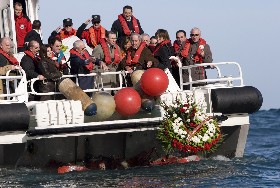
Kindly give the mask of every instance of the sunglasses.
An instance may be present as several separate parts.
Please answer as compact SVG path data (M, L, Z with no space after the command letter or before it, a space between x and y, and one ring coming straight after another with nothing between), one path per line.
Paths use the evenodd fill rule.
M199 36L199 34L190 34L190 36Z
M100 22L93 22L93 24L100 24Z
M65 27L72 27L72 25L65 25Z

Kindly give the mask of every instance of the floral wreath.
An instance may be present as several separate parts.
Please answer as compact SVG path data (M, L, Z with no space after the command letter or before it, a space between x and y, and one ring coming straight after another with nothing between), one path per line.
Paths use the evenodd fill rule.
M196 102L195 97L191 94L187 94L185 98L177 96L175 102L170 105L163 101L161 104L165 112L163 120L158 131L157 138L161 140L164 149L168 152L174 149L178 149L180 151L192 153L196 153L200 151L208 153L214 152L222 141L223 136L216 120L206 114L206 104L204 100Z

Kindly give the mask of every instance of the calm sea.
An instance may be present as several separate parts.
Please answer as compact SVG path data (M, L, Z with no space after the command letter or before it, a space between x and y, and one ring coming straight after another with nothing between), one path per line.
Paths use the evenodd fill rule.
M18 168L19 169L9 168L0 168L0 187L280 187L280 109L272 109L267 111L263 110L251 115L250 120L251 124L244 157L242 158L229 159L221 156L211 159L206 159L199 162L195 162L186 164L161 166L155 167L144 167L125 170L113 170L99 171L95 170L83 172L75 172L61 175L53 171L42 169Z

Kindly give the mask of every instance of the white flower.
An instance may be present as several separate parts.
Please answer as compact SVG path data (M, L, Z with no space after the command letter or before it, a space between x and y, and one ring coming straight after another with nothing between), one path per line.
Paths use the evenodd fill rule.
M200 45L199 47L202 51L204 49L204 45Z
M175 114L174 112L173 117L176 118L177 116L176 112Z
M58 58L56 57L52 57L52 60L56 61Z

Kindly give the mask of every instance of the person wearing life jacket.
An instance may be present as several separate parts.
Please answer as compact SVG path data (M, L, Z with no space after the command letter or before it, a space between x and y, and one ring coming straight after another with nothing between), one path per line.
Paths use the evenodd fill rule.
M174 53L176 54L173 54L181 60L181 61L188 56L190 46L190 42L188 40L186 36L186 31L184 30L178 30L176 33L176 39L173 43ZM180 84L179 72L179 68L176 61L171 61L172 69L172 74L178 85Z
M130 36L133 33L143 34L144 32L140 24L139 20L134 17L133 14L133 10L131 6L128 5L123 7L123 13L119 15L118 14L118 19L113 22L111 29L111 31L115 32L117 35L117 44L120 45L121 45L121 43L124 39L126 36Z
M156 45L151 45L150 41L151 41L150 37L147 33L143 33L141 36L143 42L145 42L147 47L149 47L147 48L151 50L152 53L154 50Z
M67 18L63 20L63 27L62 29L60 25L56 30L55 30L52 32L50 37L55 38L55 37L60 39L61 40L62 40L69 37L74 36L76 36L76 31L77 33L76 29L73 28L73 23L71 18Z
M6 75L6 73L10 70L21 69L20 65L19 67L19 63L17 60L13 55L11 52L11 49L12 43L11 39L7 37L4 37L0 39L0 75ZM4 88L3 85L3 81L4 80L0 79L0 94L6 93ZM0 99L4 99L2 98L0 98Z
M197 64L206 63L210 63L213 61L212 57L212 53L210 49L210 47L202 37L201 39L201 32L199 28L195 27L191 29L190 34L190 38L187 40L191 43L190 44L189 50L186 58L185 56L182 61L183 66L187 66ZM196 67L191 70L191 76L193 81L198 80L207 79L205 69L204 67ZM187 70L183 70L183 81L188 83L189 79L189 75ZM193 85L194 87L198 86L205 85L205 83L201 83ZM189 89L189 87L187 86L183 88L185 89ZM215 66L211 66L212 69Z
M162 29L158 29L155 35L157 39L158 43L153 53L154 57L159 61L158 69L159 68L163 70L168 68L172 74L171 66L171 62L169 58L171 56L174 54L174 51L172 47L168 32L167 31L167 30Z
M117 38L115 33L111 31L109 31L106 35L106 39L101 39L100 44L95 47L93 51L93 55L99 63L101 70L98 70L102 72L105 71L116 72L118 66L121 60L120 51L121 53L120 48L116 43ZM102 80L104 88L105 87L115 87L117 86L116 75L105 75L107 76L102 76Z
M30 20L29 17L24 14L23 14L22 10L23 10L22 4L19 2L15 2L14 7L14 12L15 26L16 34L17 48L17 52L22 52L25 50L24 43L24 39L27 33L32 30L32 25Z
M40 74L38 68L38 64L40 60L39 54L40 46L38 42L33 40L29 42L28 46L28 50L26 50L24 51L25 55L22 58L20 64L25 72L26 74L27 80L30 80L34 78L38 78L40 80L44 80L45 78L44 76ZM31 95L30 96L29 100L40 100L40 99L39 95L34 95L36 96ZM33 86L36 92L37 91L38 93L39 89L39 83L40 82L36 81ZM28 88L30 92L30 90L32 89Z
M62 42L61 39L54 37L56 38L52 38L49 42L50 45L52 50L52 60L55 62L57 69L63 73L63 75L68 75L69 73L69 69L67 64L66 59L62 50L61 51L62 46Z
M152 53L153 53L157 44L157 40L155 36L151 36L153 37L150 37L150 43L148 48L150 49Z
M92 18L89 19L78 28L77 33L77 37L79 37L81 39L85 39L87 44L87 45L93 49L99 44L100 44L101 39L104 39L107 31L102 25L101 27L101 20L100 15L92 15ZM91 22L92 22L92 26L88 29L86 29L87 25Z
M91 57L89 53L86 49L84 42L82 40L78 40L73 43L73 47L70 51L70 63L71 69L70 67L70 72L72 75L83 74L89 74L93 72L94 65L95 61L95 58ZM82 77L78 77L78 80L79 86L82 90L91 89L93 88L93 77L91 76L85 77L87 76L80 76ZM87 92L88 96L92 97L92 92Z
M129 48L126 55L122 60L119 66L120 71L121 70L125 70L131 73L136 70L145 70L152 67L158 67L159 62L158 61L152 54L150 50L146 47L146 43L141 41L141 35L137 33L132 33L131 36L132 47ZM127 80L128 85L129 87L132 83L129 76L128 75Z
M121 56L120 54L121 57L121 61L127 54L127 50L132 46L131 42L130 37L125 37L125 38L122 42L121 47L120 45L121 51Z

